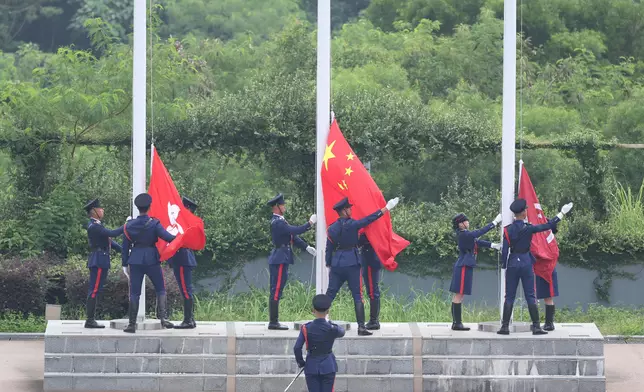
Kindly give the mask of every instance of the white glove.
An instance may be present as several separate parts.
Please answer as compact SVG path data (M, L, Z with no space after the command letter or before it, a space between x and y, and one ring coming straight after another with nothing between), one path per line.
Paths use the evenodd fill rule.
M132 216L128 216L126 219L126 222L132 219Z
M502 248L502 245L499 243L492 243L491 246L492 249L499 250L499 252Z
M386 209L390 211L391 210L399 203L399 197L396 197L396 198L389 200L386 205Z
M316 214L312 214L309 220L309 221L311 224L315 224L317 222L317 218Z
M500 214L498 214L495 219L494 219L492 223L495 225L493 226L498 226L498 224L502 222L502 215Z
M316 249L310 246L307 246L306 251L310 254L314 256L316 255Z
M128 267L122 267L123 272L126 276L128 279L129 281Z
M573 203L572 202L567 204L562 207L560 213L556 214L559 219L563 219L563 216L569 212L572 208L573 207Z

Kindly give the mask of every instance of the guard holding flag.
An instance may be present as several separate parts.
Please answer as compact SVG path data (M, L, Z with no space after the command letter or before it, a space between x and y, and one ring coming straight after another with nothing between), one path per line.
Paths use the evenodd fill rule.
M172 268L184 302L184 318L182 323L173 327L176 329L191 329L196 328L196 323L194 319L194 303L192 279L192 271L197 265L196 259L192 250L187 248L180 248L173 257L168 260L168 263ZM186 208L194 214L198 205L192 200L186 197L182 197L182 201L185 208Z
M105 326L97 323L95 319L95 315L98 298L98 294L102 291L110 266L110 251L113 249L121 253L122 249L118 243L111 239L111 237L117 237L123 233L123 228L122 226L114 230L110 230L104 227L101 221L104 216L104 209L101 207L99 199L94 199L83 206L89 217L89 221L86 227L90 250L87 265L90 271L90 276L87 301L86 302L87 319L84 326L86 328L105 328Z
M458 258L454 266L452 280L450 286L450 292L454 293L452 301L452 315L453 319L452 330L459 331L469 331L470 327L465 327L462 323L462 302L465 295L471 295L472 291L473 275L473 270L476 265L477 258L478 247L491 248L501 250L501 245L478 239L478 237L482 236L498 225L502 220L502 216L500 213L491 223L480 229L469 232L469 219L465 214L461 213L452 218L452 224L455 231L458 246L459 254Z
M274 247L270 254L268 259L270 275L269 322L268 330L288 330L288 326L279 323L279 302L288 277L288 265L294 264L294 260L292 247L295 246L306 251L312 255L316 255L316 250L298 236L308 231L317 220L315 214L312 215L307 223L301 226L292 226L287 222L283 216L286 210L284 196L280 193L266 203L272 208L273 214L271 221L271 237Z
M157 316L164 328L171 328L175 326L167 320L167 300L162 268L160 262L160 256L155 243L160 238L167 242L172 242L176 237L167 232L157 219L148 216L148 211L152 202L152 197L147 193L142 193L135 198L134 203L139 212L139 216L127 222L123 228L124 236L122 251L122 264L125 273L129 265L130 282L129 323L123 332L135 333L136 327L136 322L143 279L147 275L153 283L157 296Z
M338 370L336 359L332 351L335 339L345 336L345 330L341 327L326 320L332 301L327 295L319 294L314 297L312 303L315 320L302 326L294 347L294 355L299 367L304 369L308 392L333 392L335 377ZM307 356L305 361L302 354L302 347L306 345Z
M535 287L535 277L533 266L535 259L530 250L533 234L544 231L556 229L557 225L572 208L572 203L564 205L558 215L544 224L534 225L525 222L528 207L525 199L517 199L511 204L510 209L515 215L515 221L504 228L502 254L501 260L503 269L506 269L506 289L501 328L497 333L504 335L509 335L509 323L519 282L521 280L532 323L531 328L533 335L540 335L547 334L541 327L539 323L539 314L536 302Z
M359 335L366 336L373 335L366 329L364 305L362 300L361 283L361 267L362 263L359 248L359 230L367 226L383 216L385 212L390 211L399 203L399 197L388 201L385 207L359 220L352 220L351 215L351 206L346 197L332 207L339 214L339 219L329 226L327 232L326 255L326 266L330 267L329 282L326 294L333 300L344 283L347 282L353 296Z
M366 233L361 233L359 244L361 248L361 253L363 262L362 267L362 274L369 298L370 302L370 319L366 326L366 330L380 330L379 320L380 304L380 280L382 264L379 259L367 237Z

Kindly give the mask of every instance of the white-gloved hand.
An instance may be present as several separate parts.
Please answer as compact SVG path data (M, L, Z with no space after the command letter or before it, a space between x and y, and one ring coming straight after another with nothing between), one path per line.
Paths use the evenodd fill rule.
M132 220L132 216L128 216L126 219L126 222L130 220Z
M316 249L310 246L307 246L306 251L310 254L314 256L316 255Z
M557 217L559 217L559 219L563 219L563 216L569 212L572 208L573 207L573 203L572 202L567 204L562 207L560 213L557 214Z
M309 221L311 224L315 224L317 221L317 216L318 215L314 214L310 217Z
M500 250L502 249L502 245L499 243L492 243L491 246L491 248L496 250Z
M396 198L389 200L386 205L386 209L390 211L391 210L399 203L399 197L396 197Z
M122 267L123 272L126 276L128 279L129 280L128 267Z
M495 219L494 219L492 223L495 225L493 226L498 226L498 224L502 222L502 215L500 214L498 214Z

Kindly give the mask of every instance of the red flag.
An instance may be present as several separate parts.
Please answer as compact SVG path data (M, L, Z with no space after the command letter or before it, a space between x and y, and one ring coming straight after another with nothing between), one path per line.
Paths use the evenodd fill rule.
M206 239L203 221L189 210L183 206L182 200L165 166L158 155L154 145L152 151L152 167L148 192L152 198L152 203L149 210L149 216L158 219L163 227L177 238L169 244L161 239L158 240L157 245L162 261L169 259L181 248L186 248L194 250L200 250L204 248Z
M364 166L355 154L342 134L336 120L334 120L330 128L321 171L322 187L324 198L325 216L327 227L338 219L338 214L332 207L346 196L353 205L352 212L353 218L360 219L385 207L386 202L382 193ZM391 271L396 269L397 263L393 258L411 243L393 232L390 216L388 213L364 229L375 251L385 268Z
M531 247L531 253L535 256L536 260L534 267L535 274L541 277L549 283L552 281L552 273L558 260L559 254L559 248L553 232L549 230L544 232L534 234L532 238ZM531 224L540 224L547 223L548 220L544 214L529 176L524 165L522 163L519 185L519 192L518 197L526 200L528 208L527 214L528 220Z

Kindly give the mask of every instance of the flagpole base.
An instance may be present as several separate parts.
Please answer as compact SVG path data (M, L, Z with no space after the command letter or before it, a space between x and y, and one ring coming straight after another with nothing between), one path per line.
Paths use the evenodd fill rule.
M348 331L351 329L351 325L349 322L343 321L330 320L330 321ZM298 321L294 322L294 329L299 331L301 328L301 326L311 321L312 320L307 320L305 321Z
M146 319L142 321L137 319L137 323L136 330L159 330L163 329L161 324L159 320L155 319ZM116 319L110 321L110 328L115 329L125 329L129 323L129 319Z
M531 324L526 322L512 322L509 326L510 333L520 333L531 332L530 328ZM493 322L482 322L478 324L478 330L484 332L496 332L500 329L501 325L499 321L495 321Z

